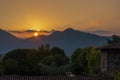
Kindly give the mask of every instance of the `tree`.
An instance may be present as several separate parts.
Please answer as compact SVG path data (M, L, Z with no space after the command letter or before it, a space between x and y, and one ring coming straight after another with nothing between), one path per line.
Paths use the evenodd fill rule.
M58 47L53 47L50 52L50 55L45 57L42 61L42 63L43 63L47 65L51 65L58 66L65 65L69 63L69 59L68 58L65 54L64 50Z
M79 49L76 49L73 53L71 60L72 60L71 63L71 70L73 74L80 75L86 75L87 71L87 68L88 64L87 66L86 54L82 49L78 48Z
M50 54L50 45L48 44L45 45L41 44L38 49L37 57L38 56L37 58L42 60L42 59Z
M120 80L120 72L118 71L117 71L113 73L114 80Z
M74 63L75 62L79 55L82 51L83 50L79 48L75 50L72 55L71 62L72 63Z
M65 54L64 50L58 47L53 47L50 52L52 55L58 55L56 54L60 55L65 56Z
M84 76L85 75L98 75L96 74L100 73L100 51L93 49L95 48L89 47L91 48L87 48L81 49L79 48L75 50L72 56L71 61L71 70L73 74Z
M50 75L50 72L47 71L52 71L56 72L55 74L57 75L56 73L60 73L58 72L60 71L59 68L64 68L61 66L64 66L68 64L69 64L69 60L65 54L63 49L62 49L58 47L53 47L51 50L49 45L43 46L45 45L42 45L38 48L40 49L16 49L11 51L7 53L6 54L2 60L4 67L4 74L7 75L22 75L27 76L27 75L31 76L46 75ZM43 73L44 71L45 73L45 74ZM43 65L40 65L41 64Z
M2 60L3 63L5 68L5 74L12 75L10 74L19 75L35 75L33 73L35 69L33 69L35 65L36 66L37 66L39 61L36 59L37 53L38 52L34 49L18 49L11 51L6 54Z
M61 75L65 75L65 74L68 69L67 67L69 66L64 66L69 64L69 60L67 56L65 55L64 50L58 47L54 47L52 48L50 53L52 53L50 55L45 57L45 58L41 60L41 62L44 66L43 65L41 70L43 73L44 74L49 75L47 74L51 75L55 75L53 76L57 75L57 76ZM64 71L62 70L60 69L64 69ZM65 69L66 67L66 71Z
M69 63L69 59L65 54L64 50L58 47L54 47L51 49L51 53L50 51L51 55L55 56L54 57L54 61L57 66L65 65Z
M87 55L88 67L88 71L89 75L90 75L94 76L99 74L100 72L100 51L95 49L96 48L91 47L89 48L84 49L89 52Z

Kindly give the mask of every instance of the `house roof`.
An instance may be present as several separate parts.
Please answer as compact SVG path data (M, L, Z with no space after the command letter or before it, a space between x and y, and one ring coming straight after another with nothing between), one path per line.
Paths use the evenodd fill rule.
M111 43L107 45L99 47L98 49L102 50L105 49L120 49L120 42L116 42L118 43Z

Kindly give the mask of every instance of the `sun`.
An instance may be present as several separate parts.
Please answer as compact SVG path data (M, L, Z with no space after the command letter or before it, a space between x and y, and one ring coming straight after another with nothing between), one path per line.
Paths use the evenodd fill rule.
M38 35L37 31L36 33L35 31L34 36L37 37Z

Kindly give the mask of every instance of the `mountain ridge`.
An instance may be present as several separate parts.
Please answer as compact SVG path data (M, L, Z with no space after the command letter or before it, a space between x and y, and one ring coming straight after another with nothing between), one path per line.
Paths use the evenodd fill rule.
M100 36L93 34L85 32L80 32L82 31L75 30L71 28L68 28L63 31L56 31L49 35L45 36L44 35L36 37L32 37L22 40L17 38L11 34L10 34L7 32L3 30L2 30L3 32L0 36L1 37L5 37L6 39L7 44L3 41L2 43L0 38L0 44L4 45L5 43L6 45L4 47L0 45L0 51L2 52L6 52L13 49L20 48L37 48L40 44L44 44L48 43L49 44L53 47L53 46L57 46L63 48L65 51L67 55L71 55L73 51L77 48L81 48L93 46L93 47L100 46L106 44L107 40L106 42L107 37ZM12 41L6 38L10 38L8 37L14 38L13 41ZM3 33L4 36L2 36Z
M93 46L93 47L100 46L106 44L107 41L105 40L108 38L101 36L99 36L94 34L83 32L76 30L69 28L71 29L67 29L63 31L56 31L53 33L49 35L44 37L39 41L37 42L38 44L42 43L44 44L48 43L53 46L58 46L64 49L66 50L64 51L68 54L67 55L71 54L74 50L74 49L79 48L81 48Z
M0 53L3 53L13 49L17 47L16 45L20 45L19 44L22 40L18 38L6 31L2 29L0 29Z

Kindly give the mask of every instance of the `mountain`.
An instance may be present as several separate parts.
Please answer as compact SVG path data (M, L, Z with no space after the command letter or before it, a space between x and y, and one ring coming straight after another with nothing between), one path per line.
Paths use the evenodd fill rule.
M83 48L92 46L97 47L95 46L100 46L106 44L107 40L106 41L107 37L100 36L93 34L88 33L79 31L77 30L71 29L73 28L69 28L63 31L55 31L51 34L46 36L42 35L41 35L37 37L32 37L24 40L17 38L11 34L1 29L0 30L0 53L3 53L13 49L20 48L37 48L40 44L44 44L48 43L49 44L53 47L53 46L57 46L63 48L68 56L72 54L73 51L77 48Z
M19 46L19 44L21 41L21 39L19 39L14 36L6 31L5 31L1 29L0 30L0 53L4 53L5 52L13 49Z
M51 45L52 46L58 46L64 49L67 55L71 55L73 51L77 48L83 48L93 46L93 47L100 46L106 44L107 40L107 37L100 36L93 34L88 33L75 30L71 28L69 28L63 31L56 31L50 35L46 36L33 37L25 40L29 43L26 44L29 44L30 47L31 43L30 45L31 42L33 47L34 46L35 47L42 43L42 44L46 44L47 43Z

